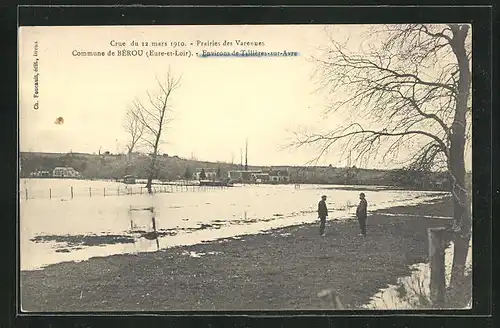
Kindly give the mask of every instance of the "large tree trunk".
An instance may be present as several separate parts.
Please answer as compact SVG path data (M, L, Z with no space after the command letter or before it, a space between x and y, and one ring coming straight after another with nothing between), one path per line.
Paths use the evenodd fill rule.
M156 153L157 151L155 146L155 149L152 155L152 156L148 170L148 177L146 187L148 191L149 194L152 194L152 181L154 177L155 172L156 160Z
M454 238L454 253L450 286L454 288L463 281L466 259L469 247L469 243L471 238L471 229L472 221L465 182L466 171L465 173L464 151L466 139L466 125L467 103L469 92L469 85L470 73L469 62L465 48L465 38L467 37L469 26L465 25L459 26L456 25L452 27L454 36L452 42L452 48L457 58L459 69L458 91L454 121L452 125L452 131L450 147L450 171L453 181L452 188L454 212L454 225L456 232Z
M131 150L130 147L127 153L126 166L125 165L124 175L128 175L129 173L131 162Z
M468 198L465 190L461 190L465 187L465 173L463 155L462 156L462 160L457 163L452 164L453 174L455 178L453 185L453 198L454 220L454 225L457 231L455 232L453 240L454 242L454 252L450 286L454 287L463 280L466 260L471 236L471 217L469 209Z
M160 122L158 132L155 137L155 142L154 144L152 157L149 168L148 177L146 188L147 188L149 194L152 194L152 180L155 174L156 170L156 162L158 150L159 143L161 136L162 131L162 127L164 116L165 110L163 110L160 118ZM166 107L166 102L165 105Z

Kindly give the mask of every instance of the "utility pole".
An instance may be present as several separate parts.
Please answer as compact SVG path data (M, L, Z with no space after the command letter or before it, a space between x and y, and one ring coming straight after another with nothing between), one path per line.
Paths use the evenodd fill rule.
M242 148L240 148L240 169L243 169L243 155Z
M248 139L246 139L246 143L245 158L245 171L249 170L248 169Z

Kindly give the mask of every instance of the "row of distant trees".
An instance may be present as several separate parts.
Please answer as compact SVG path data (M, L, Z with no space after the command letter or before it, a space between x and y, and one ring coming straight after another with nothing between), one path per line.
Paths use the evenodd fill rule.
M95 178L114 179L122 177L124 172L134 175L143 179L147 179L149 172L150 155L144 154L134 154L129 157L124 154L107 156L103 155L77 154L72 153L62 154L53 154L33 153L28 152L20 154L21 166L21 177L30 177L31 173L39 171L51 171L56 167L71 167L81 173L84 178ZM155 179L173 180L185 178L191 179L194 172L195 168L207 166L213 169L219 167L222 173L235 168L229 164L225 163L212 164L203 162L195 162L175 156L171 157L167 156L158 156L153 177Z
M340 184L374 184L391 185L409 189L423 189L437 187L437 182L445 180L444 184L438 189L444 188L450 184L450 179L446 179L446 173L428 172L405 169L384 171L360 169L355 167L348 168L318 167L301 168L297 167L289 167L290 181L301 183ZM124 171L146 180L148 173L149 155L135 155L128 158L124 155L118 156L107 156L71 154L49 154L21 153L21 177L29 177L31 172L40 171L52 171L55 167L62 166L72 167L87 178L104 178L113 179L121 177ZM202 163L175 157L159 156L153 178L164 180L193 179L197 168L202 167L199 178L207 179L206 168L217 170L216 179L222 179L227 171L237 169L237 166L226 163Z

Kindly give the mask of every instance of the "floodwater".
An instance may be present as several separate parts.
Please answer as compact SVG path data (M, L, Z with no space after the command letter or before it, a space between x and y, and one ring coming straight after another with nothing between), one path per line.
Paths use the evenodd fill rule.
M429 288L430 282L430 268L429 263L417 263L409 267L414 271L408 276L399 278L397 285L391 285L381 290L375 295L371 299L370 303L364 306L365 309L389 309L393 310L416 309L430 309L433 307L428 303L430 292ZM453 260L453 243L445 250L445 275L447 287L449 285L451 276L451 271ZM466 270L472 270L472 243L471 241L466 261ZM471 300L467 308L471 308Z
M365 192L371 211L395 206L412 205L442 197L443 192L432 192L389 190L382 187L301 185L299 189L292 185L242 185L229 188L189 188L169 193L122 195L103 195L95 190L125 188L124 184L114 182L61 179L22 179L20 186L20 270L33 270L42 268L47 265L68 261L83 261L92 257L128 253L134 254L183 245L190 245L202 242L263 232L271 229L316 221L316 206L321 195L327 194L330 219L345 219L353 215L360 190ZM74 198L70 199L68 191L73 186ZM26 189L31 196L27 200L22 196ZM49 189L53 199L46 197ZM152 231L156 231L154 238L150 238ZM90 197L89 187L94 191Z

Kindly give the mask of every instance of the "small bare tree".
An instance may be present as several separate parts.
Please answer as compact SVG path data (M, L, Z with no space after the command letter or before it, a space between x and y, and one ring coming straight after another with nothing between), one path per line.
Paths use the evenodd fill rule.
M138 143L141 139L144 131L144 125L140 123L139 117L135 115L134 109L130 108L126 112L125 120L123 126L125 130L129 137L127 145L126 144L127 149L127 153L130 161L130 156L133 151Z
M419 167L426 170L439 167L447 171L452 180L451 192L453 196L455 242L451 284L460 281L463 276L470 238L471 218L465 183L465 151L471 129L470 121L471 55L469 25L434 25L409 24L385 26L372 32L376 37L366 50L356 52L333 40L325 52L326 58L318 58L318 76L322 87L327 89L335 98L327 112L342 112L352 120L332 131L315 133L296 133L296 141L292 144L299 147L310 144L319 146L319 158L334 145L340 144L345 152L355 152L357 161L382 155L384 159L395 159L403 148L410 154L409 162L412 168Z
M173 92L180 87L180 83L181 77L176 79L169 68L165 82L160 81L157 77L158 90L153 92L147 90L148 102L145 104L137 99L133 102L132 115L137 121L139 125L143 127L143 132L141 135L141 139L150 150L150 160L148 170L148 177L146 186L148 193L152 194L152 181L155 175L156 169L156 165L159 147L161 143L162 136L167 126L173 120L170 114L171 110L170 102Z

